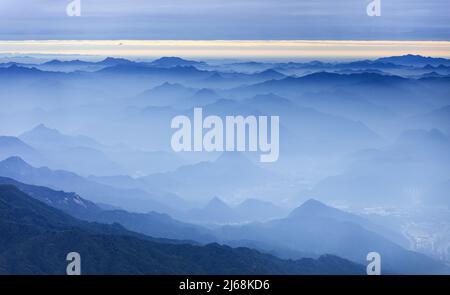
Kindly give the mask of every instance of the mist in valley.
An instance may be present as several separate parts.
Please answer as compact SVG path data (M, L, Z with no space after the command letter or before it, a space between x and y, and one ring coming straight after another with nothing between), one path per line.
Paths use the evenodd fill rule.
M10 58L0 62L0 183L12 180L28 185L44 187L73 194L96 205L87 212L42 200L81 219L109 223L118 222L128 229L151 236L250 247L283 258L317 257L322 254L333 254L358 263L365 263L365 254L376 248L386 260L386 268L395 273L448 273L450 254L450 60L409 55L405 56L348 62L307 61L303 62L209 62L168 57L147 61L111 57L96 61L66 60L59 55L45 62L32 59L23 64ZM204 116L280 116L279 159L272 163L261 163L256 152L174 152L170 144L172 135L171 120L180 114L191 118L197 107L203 108ZM31 192L35 190L24 185L22 189Z

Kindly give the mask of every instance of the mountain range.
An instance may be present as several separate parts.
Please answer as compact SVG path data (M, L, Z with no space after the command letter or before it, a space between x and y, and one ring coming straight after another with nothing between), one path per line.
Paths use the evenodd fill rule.
M287 274L363 274L362 267L358 265L334 256L323 256L317 260L305 259L294 261L281 259L246 248L233 249L229 247L212 244L203 247L183 244L162 242L129 232L117 225L105 225L82 222L31 198L12 185L1 185L0 193L0 273L7 274L64 274L66 266L65 256L70 252L77 251L82 256L82 274L89 274Z
M112 210L104 210L94 203L84 199L75 193L67 193L63 191L58 191L45 187L26 184L16 181L10 178L0 177L0 185L12 185L28 195L50 206L60 210L76 218L83 220L108 224L112 224L117 223L132 231L144 234L152 237L190 241L190 243L203 243L216 241L213 233L204 228L175 220L168 215L154 212L144 213L133 213L118 209Z
M46 167L36 168L31 166L18 157L12 157L0 162L0 176L8 177L26 183L35 185L46 186L55 189L76 192L85 199L99 203L104 203L124 208L132 211L145 212L153 211L162 212L172 212L173 210L163 202L168 198L177 198L176 196L167 194L161 195L151 194L145 191L137 189L123 189L101 184L85 178L74 173L62 170L52 170Z
M309 200L293 211L288 217L263 223L253 223L237 226L224 226L216 232L219 237L225 241L257 241L264 242L266 247L283 248L309 253L330 253L360 263L364 263L367 253L375 251L379 253L383 259L383 268L387 271L393 273L409 274L428 273L427 274L449 272L445 265L422 254L410 251L391 241L387 237L393 238L398 241L406 241L401 236L379 226L374 225L363 219L327 206L315 200Z
M56 217L45 223L41 242L56 243L55 254L63 247L51 237L74 242L64 234L74 228L84 250L89 245L110 258L117 249L103 249L103 244L122 245L125 252L113 272L146 273L152 263L163 273L175 273L177 259L180 273L192 268L197 273L232 272L231 268L211 268L203 256L195 256L203 262L193 267L193 257L180 248L169 260L169 270L156 260L139 264L134 245L159 257L148 242L193 247L192 253L210 255L215 251L237 258L234 247L242 247L256 249L255 269L267 274L262 261L286 274L286 259L308 261L327 272L328 259L320 265L321 255L336 255L357 264L366 264L365 255L373 250L382 254L383 273L420 274L448 273L444 265L449 263L450 227L448 193L450 177L449 100L450 63L448 59L409 54L375 59L291 61L211 60L207 62L173 57L156 59L109 57L68 60L57 55L45 60L4 58L0 70L0 185L12 185L28 196L58 211L64 230L55 232ZM175 116L192 116L195 107L202 107L204 116L280 116L280 150L278 162L259 163L259 153L174 152L170 144L173 133L171 122ZM4 256L9 254L30 264L29 272L48 273L55 268L39 269L46 263L33 261L28 252L40 236L27 235L42 230L20 221L22 229L15 234L22 240L10 246L24 251L16 253L8 245L0 255L0 272L14 271L14 261ZM45 221L47 209L37 212L27 209L7 213L14 220L26 211L26 220ZM90 263L89 273L101 273L105 267L94 268ZM204 245L211 242L222 243L232 248ZM14 224L4 232L10 238ZM337 273L343 264L337 257ZM43 253L52 264L52 255ZM172 255L157 248L158 253ZM243 268L247 274L250 265Z
M141 214L137 213L131 213L121 210L105 210L73 193L68 193L53 190L48 188L21 183L9 178L0 178L0 185L7 185L17 187L22 192L48 205L68 213L73 216L84 220L112 224L119 224L127 229L155 237L188 240L184 243L194 244L220 240L227 244L237 246L252 246L265 253L272 253L277 256L297 258L302 253L331 253L359 263L364 263L364 253L374 249L383 255L384 266L387 272L396 273L415 273L419 270L423 273L440 273L446 271L444 266L426 256L406 250L399 244L407 244L405 238L398 234L368 221L363 218L332 208L313 200L306 202L286 217L260 223L252 223L245 225L229 225L210 230L171 219L169 216L156 213ZM204 209L204 213L215 215L218 221L223 217L228 218L236 215L239 210L234 211L220 200L216 198ZM236 208L246 207L241 205Z

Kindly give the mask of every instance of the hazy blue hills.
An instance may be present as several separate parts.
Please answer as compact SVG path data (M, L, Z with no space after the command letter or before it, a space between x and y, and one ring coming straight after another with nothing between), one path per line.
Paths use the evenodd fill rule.
M195 78L199 79L208 77L209 73L208 71L200 70L193 66L177 66L166 68L154 67L141 64L124 64L120 65L117 65L105 68L94 73L94 75L106 74L113 75L126 75L131 74L147 76L147 78L154 76L161 80L163 79L180 78L187 81L191 80Z
M257 221L265 221L271 219L279 218L286 215L286 209L279 207L269 202L250 198L245 200L236 206L234 208L238 215L242 216L242 220L249 221L250 218Z
M19 136L21 140L37 149L43 154L46 159L46 165L60 169L67 169L85 175L95 174L98 175L108 175L121 174L125 173L125 169L108 157L103 151L109 149L90 137L78 135L76 136L62 134L59 130L49 128L43 124L39 125Z
M397 76L388 76L371 73L345 74L341 74L326 72L318 72L300 77L288 77L278 80L271 80L250 86L246 86L236 89L236 91L244 91L244 93L253 93L253 94L273 92L282 96L288 94L293 94L293 92L301 93L309 90L330 88L335 87L346 87L363 83L374 83L393 84L407 81L407 79Z
M176 57L163 57L158 59L151 62L137 62L129 60L130 59L111 57L107 57L99 61L85 61L77 59L73 60L62 60L54 59L40 64L36 64L35 66L42 67L53 67L57 69L64 66L81 67L85 69L86 66L92 66L90 67L99 66L108 67L112 66L137 64L149 66L163 67L186 66L202 65L206 65L205 63L188 60ZM29 66L32 64L11 63L11 65L14 64L21 66Z
M47 205L63 211L70 215L81 215L85 212L97 212L101 210L96 204L80 197L80 196L73 192L68 193L63 191L58 191L42 186L31 185L19 182L11 178L4 177L0 177L0 185L12 185L25 193L31 197L47 204Z
M46 66L46 65L53 66L68 65L83 66L93 64L90 62L79 60L62 61L60 60L54 59L47 62L40 64Z
M66 266L65 256L70 252L77 251L82 255L82 274L363 274L363 267L334 256L323 256L317 260L305 259L294 261L283 260L245 248L234 249L214 244L202 247L189 245L156 242L130 234L116 226L98 225L79 221L28 196L13 186L0 186L0 263L0 272L10 274L64 274Z
M63 60L63 61L56 59L51 60L40 65L50 65L54 66L65 65L79 65L83 66L88 65L98 65L113 66L121 64L128 64L135 63L127 59L121 58L108 57L98 62L87 61L83 61L78 59L74 60Z
M310 218L317 218L332 219L341 222L345 222L357 224L372 232L376 233L404 247L409 247L409 241L401 234L382 226L377 225L362 217L328 206L314 199L310 199L302 204L301 206L293 210L287 217L299 221Z
M419 67L428 65L435 66L441 65L445 66L450 64L450 60L445 58L427 57L419 55L408 54L401 56L395 56L379 58L374 60L364 60L349 62L324 62L320 61L300 62L276 63L252 62L243 62L228 64L226 65L237 70L250 70L257 71L263 69L267 69L274 68L282 70L295 69L322 69L345 68L361 68L365 69L376 68L388 68Z
M91 72L99 70L103 68L112 66L128 64L134 64L135 62L127 59L121 58L108 57L104 59L99 61L85 61L77 59L73 60L61 60L55 59L36 65L37 69L49 71L70 72L78 72L82 71ZM28 67L30 65L22 65Z
M176 103L182 101L182 100L195 94L196 89L189 88L177 83L170 83L166 82L153 88L145 91L141 93L132 99L132 103L138 106L165 106L176 105Z
M255 73L255 76L260 79L263 80L276 80L281 79L286 77L287 76L273 69L268 69L263 71Z
M319 61L303 62L272 63L258 62L240 62L223 65L237 70L253 70L254 72L270 70L277 68L281 69L298 68L323 68L344 67L351 68L360 67L364 68L377 67L410 66L417 66L430 65L435 66L444 65L450 65L450 60L445 58L427 57L418 55L408 54L409 55L385 57L372 60L364 60L352 62L340 62L331 63ZM87 65L97 65L114 66L120 64L128 64L133 63L157 67L195 66L198 67L209 67L207 63L201 61L189 60L173 56L175 57L162 57L152 61L144 62L134 62L127 59L121 58L108 57L100 61L64 60L53 59L40 65L78 65L82 66ZM26 64L16 63L16 64L25 66Z
M287 212L285 208L281 208L270 202L254 199L247 199L237 205L231 206L217 197L207 200L205 205L202 203L188 202L184 199L176 199L172 196L173 201L169 205L180 210L176 212L172 212L172 216L181 220L189 221L199 223L215 224L226 223L240 223L252 221L264 221L278 217L285 216ZM177 191L176 187L188 187L181 177L180 179L162 174L154 174L149 177L143 177L137 179L125 176L99 177L90 177L93 181L116 187L129 188L154 189L158 187L166 189L172 188L171 191ZM205 189L208 193L204 193L204 197L208 196L210 193L214 195L214 190L208 186ZM185 196L188 192L179 190Z
M263 242L270 247L284 248L307 253L331 253L360 263L364 263L367 253L374 251L379 252L383 258L383 266L386 271L394 273L416 274L449 272L445 265L422 254L409 251L386 238L395 234L370 223L358 217L343 213L311 199L292 212L288 217L263 223L254 223L238 226L225 226L216 231L218 236L226 241L250 240Z
M44 71L38 70L39 69L33 67L31 68L24 67L14 64L13 64L8 67L0 68L0 76L11 76L9 75L25 76L23 77L41 74L44 75L47 73L52 74Z
M18 157L12 157L0 162L0 176L9 177L25 183L49 187L55 189L76 192L82 197L91 201L113 205L129 210L141 212L157 211L158 212L171 212L174 210L162 202L171 195L158 196L139 189L122 189L94 182L78 175L74 173L62 170L52 170L46 167L36 168L31 166Z
M12 156L19 156L31 162L31 163L40 164L43 162L43 157L41 153L18 138L11 136L0 136L0 160L6 159Z
M186 87L177 83L167 83L167 82L145 91L133 98L132 99L132 104L137 106L146 107L152 106L157 107L167 107L171 106L177 109L185 110L189 108L198 107L215 102L221 98L214 90L206 88L197 89Z
M99 222L109 224L116 223L120 224L129 230L141 233L152 237L192 241L204 243L215 241L215 238L211 232L201 227L181 222L173 219L167 215L155 212L143 213L133 213L122 210L103 210L94 203L82 198L74 192L69 193L62 191L57 191L41 186L28 185L14 180L10 178L0 177L0 185L13 185L30 196L50 206L60 210L72 216L83 220Z
M39 124L30 130L23 133L19 136L20 139L35 147L39 149L53 149L73 147L79 147L100 148L103 146L93 139L86 136L72 136L63 134L56 129L50 128L43 124Z
M222 223L235 222L239 220L239 217L236 212L219 198L215 197L209 201L205 207L200 209L192 209L188 214L188 218L198 222L209 223Z
M441 265L406 249L412 249L448 264L450 260L449 243L450 122L450 66L448 59L409 55L366 60L268 62L215 60L209 63L173 57L150 60L109 57L70 60L57 55L47 62L42 59L6 57L0 67L0 135L0 153L0 182L14 185L32 197L82 220L117 225L117 231L133 230L135 237L146 240L141 234L200 243L216 241L247 247L282 258L316 257L327 252L365 265L366 252L380 250L386 267L396 273L435 273ZM280 116L280 154L276 163L259 163L260 152L228 153L174 152L171 147L171 120L178 115L193 116L193 108L203 107L203 116ZM335 209L310 200L298 208L300 202L312 198L349 212Z
M287 212L285 208L281 208L269 202L255 199L246 199L237 205L231 206L218 197L213 197L203 208L196 208L189 210L180 216L183 220L189 220L196 223L208 224L212 225L229 224L246 223L254 221L265 221L285 216Z
M351 161L345 171L337 175L327 177L321 181L309 193L305 191L303 195L334 202L355 207L372 206L395 206L419 204L426 206L432 206L441 205L448 206L448 202L436 203L428 191L433 190L434 186L450 178L450 157L448 151L450 147L450 140L447 135L437 129L428 131L424 130L411 130L403 132L393 144L382 149L360 154Z
M167 67L186 66L205 66L206 64L207 63L190 60L183 59L178 57L162 57L160 58L149 63L147 63L151 66L160 67Z
M181 166L174 171L164 173L152 174L137 179L141 182L145 183L147 187L153 186L162 190L171 191L177 194L180 193L185 196L197 201L208 200L215 195L225 195L230 194L243 187L259 186L262 180L269 178L275 181L281 179L280 176L273 172L258 166L243 154L230 152L224 152L216 161L203 161L199 163Z
M442 58L430 57L426 57L419 55L408 54L408 55L399 56L385 57L377 59L376 61L386 63L392 63L400 65L414 66L418 66L433 65L433 66L440 65L450 65L450 59Z
M441 130L446 131L450 131L450 105L441 107L426 113L413 116L407 119L407 125L427 129L435 128L439 128Z
M345 117L324 112L310 107L306 107L302 104L301 99L298 95L290 99L276 94L269 91L269 94L258 94L237 100L218 100L217 102L204 106L204 113L209 115L214 114L224 116L231 114L235 115L239 114L244 116L253 114L272 115L276 115L281 118L280 125L280 141L281 157L286 156L285 152L297 154L305 154L309 155L324 152L330 155L342 153L342 151L347 151L379 144L382 138L360 121L351 120ZM319 104L320 100L316 103Z
M396 64L388 62L384 62L376 60L375 61L367 60L363 60L361 61L357 61L346 63L341 63L334 65L334 68L356 69L387 69L397 69L402 68L402 67Z
M175 169L185 163L183 159L177 155L172 153L161 151L149 151L132 148L124 144L111 146L102 144L98 142L90 137L82 135L68 135L63 133L56 129L50 128L43 124L40 124L30 130L22 133L19 137L22 141L38 151L43 157L39 162L34 158L27 157L24 153L20 153L20 148L15 152L11 151L5 154L4 158L11 156L19 156L25 159L31 163L40 166L48 166L54 168L73 171L85 176L93 175L100 176L109 176L123 174L129 174L134 175L139 171L140 174L147 174Z
M134 62L127 59L121 58L108 57L96 63L97 64L108 66L125 65L134 63Z
M59 71L85 71L90 72L110 67L123 66L128 66L142 68L157 68L162 69L179 68L183 67L190 68L208 69L211 75L220 75L220 81L225 82L226 79L243 78L250 73L255 74L253 78L262 79L280 79L287 75L294 73L307 73L307 71L315 71L347 69L358 69L369 70L384 69L394 72L401 70L416 71L425 66L436 67L445 67L450 65L449 59L441 58L426 57L418 55L406 55L400 56L385 57L373 60L363 60L348 62L343 62L329 63L318 61L306 62L302 63L298 62L276 63L252 62L246 62L226 64L218 66L213 66L201 61L188 60L177 57L163 57L153 61L133 61L121 58L108 57L103 60L99 61L67 60L59 60L55 59L41 64L9 63L0 64L0 68L5 68L12 66L27 68L34 68L42 70Z

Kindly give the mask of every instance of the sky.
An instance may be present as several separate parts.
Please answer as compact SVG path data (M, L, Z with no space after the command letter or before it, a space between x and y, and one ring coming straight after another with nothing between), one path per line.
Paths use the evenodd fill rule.
M374 0L178 0L76 0L81 2L81 16L73 17L67 16L66 7L75 0L0 0L0 54L52 55L83 56L116 56L153 57L170 55L183 57L240 58L366 58L413 53L430 56L450 57L450 0L381 0L381 16L369 17L366 11L367 5Z
M0 40L130 40L436 40L450 40L450 0L381 0L381 17L369 17L366 12L366 7L371 0L173 0L81 0L81 17L69 17L66 13L66 5L74 0L0 0Z

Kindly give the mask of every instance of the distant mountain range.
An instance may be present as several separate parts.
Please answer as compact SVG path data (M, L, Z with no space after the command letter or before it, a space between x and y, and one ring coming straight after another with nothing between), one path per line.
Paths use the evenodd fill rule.
M13 185L28 195L50 206L60 210L72 216L82 220L98 222L108 224L118 223L130 230L144 234L151 237L171 239L184 240L190 243L204 243L216 241L213 233L201 227L181 222L173 219L167 215L154 212L146 213L132 213L122 210L104 210L94 203L84 199L75 193L67 193L63 191L57 191L41 186L35 186L18 182L10 178L0 177L0 185Z
M344 117L320 111L310 107L305 107L298 92L289 94L290 99L275 93L279 88L282 93L287 90L281 86L272 88L272 92L267 89L268 94L258 94L250 95L238 100L221 100L203 107L204 114L224 116L232 114L246 116L253 114L276 115L282 118L280 125L280 153L281 157L293 154L309 155L324 152L330 155L343 153L342 151L376 145L381 142L379 135L362 123L348 119ZM266 82L276 84L283 83L286 79ZM248 89L252 89L252 85L247 88L243 88L244 93ZM294 87L301 89L300 85ZM331 140L332 144L326 144Z
M163 57L149 63L150 66L163 67L187 66L205 66L206 64L207 63L197 61L187 60L177 57Z
M139 189L123 189L101 184L87 179L71 172L60 170L54 171L46 167L36 168L31 166L18 157L12 157L0 162L0 176L9 177L25 183L36 185L45 186L55 189L63 190L71 192L76 192L84 198L95 202L113 205L133 211L144 212L154 211L170 213L174 210L163 202L169 197L176 198L175 196L166 194L158 196Z
M207 203L205 207L192 209L179 216L184 220L189 220L193 222L199 223L214 224L212 225L222 224L245 223L253 221L265 221L282 217L286 214L286 209L277 206L269 202L257 200L258 199L247 199L241 203L233 207L227 204L218 197L215 197Z
M125 66L137 66L159 68L188 67L194 67L204 69L224 69L222 79L233 77L228 73L231 69L237 72L247 72L259 73L261 79L264 76L269 79L279 79L285 76L282 72L290 73L294 70L322 70L345 69L362 69L366 70L385 69L391 70L421 68L426 66L433 67L445 67L450 66L450 60L445 58L427 57L409 54L401 56L384 57L373 60L363 60L348 62L337 62L333 63L317 61L307 62L270 63L260 62L242 62L227 64L220 66L213 66L201 61L188 60L177 57L162 57L153 61L134 61L122 58L108 57L99 61L65 60L54 59L44 63L39 64L10 62L0 64L0 68L6 68L11 66L28 67L33 67L37 69L55 71L95 71L106 67Z
M248 158L244 154L231 152L224 152L216 161L204 161L194 164L182 166L171 172L152 174L136 179L148 187L152 187L167 191L171 191L175 193L181 193L188 198L198 202L208 200L215 195L228 195L233 193L244 187L250 187L259 185L262 180L269 178L274 181L281 179L279 175L256 165Z
M48 127L43 124L40 124L32 129L20 135L18 138L39 149L54 149L80 147L90 148L97 149L102 147L102 145L93 139L86 136L72 136L63 134L57 130Z
M319 182L311 191L305 191L303 195L357 208L379 206L391 206L391 207L420 205L427 206L448 206L450 203L442 198L433 198L430 192L434 190L434 186L450 178L450 156L448 152L450 148L450 139L446 134L438 130L409 130L402 133L392 145L379 150L370 150L355 154L346 171L338 175L328 177ZM441 202L434 202L438 199Z
M123 176L109 177L93 177L85 178L71 172L59 170L54 171L44 167L40 168L34 168L18 157L12 157L0 162L0 176L12 178L22 182L40 186L44 186L59 190L75 192L83 198L93 202L117 206L128 210L146 213L150 211L169 214L174 217L200 223L226 223L245 222L259 220L266 220L284 215L284 210L268 202L249 200L233 208L229 208L230 214L219 213L212 209L216 206L211 203L203 209L190 209L192 205L172 193L165 192L161 189L172 187L175 181L183 181L183 174L177 178L174 174L146 177L135 179ZM226 172L225 167L233 167L233 162L228 163L226 159L233 156L225 156L223 160L223 166L218 176L211 175L211 187L204 188L211 192ZM103 215L94 210L88 214L84 211L82 215L74 215L80 218L99 218ZM261 171L253 177L261 177L272 174L252 165L254 171ZM191 187L177 184L180 190L184 187ZM253 165L248 159L248 164ZM139 223L149 222L144 220ZM188 169L188 166L180 170ZM146 191L154 191L153 194ZM256 210L250 216L252 210ZM158 234L164 234L163 230ZM224 209L220 206L219 211ZM128 196L122 199L121 196ZM68 213L73 214L69 209ZM203 163L198 167L203 167ZM190 174L196 172L192 170ZM172 189L169 191L179 191ZM228 206L223 203L224 207Z
M39 166L47 165L59 169L68 170L85 175L109 176L123 174L129 174L134 175L139 171L140 174L149 174L153 172L159 172L176 168L185 163L183 159L172 153L161 151L150 152L131 148L125 145L113 146L109 146L102 144L87 136L81 135L71 135L63 134L58 130L48 127L43 124L40 124L30 130L19 135L18 139L29 145L31 148L36 150L32 158L28 153L23 153L19 148L14 151L10 149L0 149L0 153L3 150L5 154L3 158L14 156L22 157L30 162ZM38 153L39 157L35 154Z
M445 265L421 254L406 250L386 237L406 241L400 235L393 233L388 230L370 223L362 218L334 209L312 199L295 210L286 218L271 221L264 223L251 223L247 225L235 226L225 226L216 232L219 237L226 241L257 241L264 242L266 247L285 248L302 252L331 253L360 263L364 263L367 253L374 251L380 253L383 258L383 267L387 272L407 274L425 274L449 272Z
M358 69L367 71L376 70L387 70L388 72L402 70L418 70L423 67L445 67L450 65L450 60L445 58L425 57L424 56L408 54L409 55L386 57L380 58L373 60L361 60L349 62L344 61L340 62L325 62L321 61L301 62L274 63L262 62L241 62L228 64L224 65L224 68L231 69L238 71L254 72L272 69L285 73L302 72L324 70L331 71L341 69L354 70Z
M39 64L32 64L37 67L42 66L62 67L60 66L111 66L135 64L139 64L151 66L163 67L186 66L205 65L205 63L190 60L186 60L181 58L175 57L163 57L158 59L151 62L137 62L122 58L108 57L104 59L99 61L85 61L77 59L75 60L61 60L55 59ZM9 62L11 63L0 64L0 67L4 67L13 65L22 66L28 66L33 65L29 63L25 64L21 63Z
M19 139L36 149L45 157L46 161L41 163L41 165L47 164L47 165L61 169L69 169L81 174L87 175L92 174L104 175L117 174L122 174L126 172L120 165L109 158L103 151L107 149L106 147L97 142L93 139L86 136L74 136L62 134L58 130L49 128L43 124L39 125L28 131L20 135ZM20 154L11 154L11 157L15 155L20 156Z
M80 220L60 222L65 226L71 224L82 241L87 239L95 249L112 256L111 249L104 251L105 231L134 239L131 243L152 252L146 241L195 247L216 241L234 247L247 247L282 259L317 258L323 254L332 254L357 263L366 264L365 255L372 251L381 252L385 273L448 273L443 264L449 262L449 231L450 133L449 116L450 64L448 59L408 54L369 60L259 62L255 61L231 62L227 60L208 62L172 57L149 60L108 57L97 60L69 60L57 58L47 61L27 58L26 63L8 62L0 64L0 88L5 95L0 100L0 184L12 185L32 198ZM278 162L268 164L257 161L259 153L200 153L174 152L171 146L171 120L180 114L191 118L195 107L202 107L204 116L280 116L280 150ZM193 269L200 274L212 270L204 257L195 256L203 262L192 267L193 257L179 256L176 252L168 261L169 268L179 262L179 270ZM54 231L56 219L46 222L52 229L43 231L42 239L53 244L55 235L60 235L62 241L73 241L63 231ZM11 244L26 253L38 237L30 234L40 230L21 223L30 243ZM130 267L131 273L143 273L153 262L157 269L170 272L157 259ZM125 244L124 259L134 262L137 251L114 237L111 245ZM205 252L212 256L216 250L234 256L234 250L216 245ZM257 256L254 269L262 270L267 257ZM0 262L8 261L8 270L13 271L13 263L0 250ZM41 214L25 217L38 223L44 219ZM29 259L21 256L29 265L39 265ZM55 254L63 246L56 241ZM96 238L86 238L86 229ZM277 260L276 264L286 266L284 261Z
M429 65L436 66L440 65L449 66L450 64L450 59L443 58L429 57L425 57L420 55L416 55L408 54L408 55L388 57L380 58L376 60L377 62L388 63L393 63L398 65L415 66L422 66Z
M30 162L38 165L43 163L43 156L39 152L16 137L10 136L0 136L0 160L4 160L12 156L19 156L25 159Z
M0 185L0 274L65 274L66 264L65 257L67 253L75 251L82 255L82 274L260 274L363 274L363 267L334 256L324 256L316 260L310 259L287 261L246 248L234 249L216 244L212 244L204 247L163 242L129 232L117 225L105 225L82 222L31 198L12 185Z
M0 177L0 185L13 185L34 198L81 219L105 223L118 223L131 230L156 237L184 239L203 242L215 240L216 235L228 244L237 245L253 245L265 252L272 252L284 257L292 255L297 258L300 252L313 253L332 253L363 264L365 259L357 256L375 247L378 252L383 253L385 267L388 272L399 273L416 273L420 265L420 272L430 273L443 271L443 266L436 262L419 254L407 251L390 241L396 241L401 244L406 242L401 236L382 227L375 225L360 217L331 208L312 200L307 202L290 214L287 218L261 223L237 226L226 226L218 230L210 231L194 226L173 220L170 217L155 213L144 214L130 213L119 210L105 210L73 193L67 193L42 187L24 184L11 179ZM217 220L237 215L245 205L238 206L237 210L233 210L218 199L214 199L205 209L204 213L215 215ZM351 244L341 244L344 240ZM357 248L350 245L357 244ZM347 235L345 239L342 235Z

